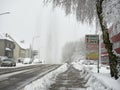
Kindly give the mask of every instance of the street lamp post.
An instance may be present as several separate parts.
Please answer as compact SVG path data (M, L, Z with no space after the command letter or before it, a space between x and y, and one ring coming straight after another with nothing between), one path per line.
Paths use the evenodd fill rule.
M99 54L99 47L100 49L99 44L99 35L98 37L98 74L99 72L99 58L100 54L99 56L100 52Z
M33 48L34 42L35 39L41 37L39 36L34 36L32 39L31 50L31 58L33 61L33 50L34 52Z
M98 37L98 74L100 72L100 68L101 60L101 38L99 34Z

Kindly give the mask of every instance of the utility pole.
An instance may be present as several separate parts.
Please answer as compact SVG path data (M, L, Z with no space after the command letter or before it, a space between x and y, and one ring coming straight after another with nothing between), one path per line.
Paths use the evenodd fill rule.
M33 57L34 59L33 55L34 49L33 51L34 41L35 39L41 37L39 36L35 36L32 38L31 51L31 58L33 62Z
M100 58L100 54L99 51L100 51L99 48L100 48L99 45L100 47L99 43L100 45L99 36L98 34L98 71L97 71L99 74L99 58L100 60L99 56Z

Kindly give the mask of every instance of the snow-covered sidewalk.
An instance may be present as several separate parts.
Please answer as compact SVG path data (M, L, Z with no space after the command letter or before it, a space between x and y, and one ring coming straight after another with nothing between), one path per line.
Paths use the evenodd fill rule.
M86 88L80 88L80 87L77 89L73 88L73 89L71 88L70 90L120 90L120 79L116 80L113 79L115 78L111 78L109 74L109 69L108 69L104 66L103 65L100 69L100 73L97 73L97 66L95 65L83 65L79 63L72 63L72 66L76 69L77 69L79 74L77 74L77 76L76 81L79 76L82 79L84 79L83 82L82 81L80 82L78 79L79 83L83 83L84 81L88 81L85 83L84 82L84 87ZM69 65L65 64L63 65L59 68L37 80L30 83L29 85L25 86L23 90L48 90L48 88L55 83L57 82L55 81L59 79L57 79L60 75L60 74L64 73L68 71L69 71L67 65L68 66ZM71 79L69 80L70 77L67 77L68 78L67 82L69 82L68 85L73 82L71 80ZM70 74L72 72L72 70L71 72L68 73ZM76 71L75 75L77 73ZM58 89L53 89L56 90ZM67 89L62 89L65 90ZM73 69L73 73L74 71ZM67 76L67 72L66 75ZM61 88L60 90L62 90ZM73 75L74 77L74 74ZM64 83L64 80L63 81ZM66 81L65 82L66 84Z
M110 75L110 71L111 70L107 69L108 68L103 66L103 68L101 65L100 72L101 73L97 73L93 70L95 70L95 66L91 66L93 67L92 71L94 76L103 83L107 86L113 89L114 90L120 90L120 78L117 80L116 81L113 77L112 79Z

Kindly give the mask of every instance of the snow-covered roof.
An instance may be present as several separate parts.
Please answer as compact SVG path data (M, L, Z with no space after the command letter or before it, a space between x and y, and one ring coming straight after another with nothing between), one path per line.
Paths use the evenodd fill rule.
M20 41L15 38L12 37L6 33L0 33L0 39L3 39L11 41L16 43L23 49L28 49L29 47L29 45L25 43L21 43Z
M15 39L17 38L14 38L14 42L18 44L22 49L28 49L29 48L29 44L28 44L24 42L20 42L22 41Z
M11 38L8 37L8 34L4 33L0 33L0 39L3 39L14 42Z
M16 42L20 47L24 49L28 49L29 47L30 46L25 43L21 43L20 41L16 41Z

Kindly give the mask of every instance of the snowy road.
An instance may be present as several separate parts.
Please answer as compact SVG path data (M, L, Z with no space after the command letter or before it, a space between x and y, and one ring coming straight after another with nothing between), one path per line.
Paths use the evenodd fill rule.
M106 73L108 76L109 72L109 70L104 67L104 66L100 68L100 74L96 73L97 70L96 65L83 65L79 63L73 63L70 65L66 64L60 65L43 65L40 67L32 69L25 70L14 72L8 74L0 75L0 90L120 90L120 82L119 84L120 79L118 80L117 81L110 77L106 76Z
M26 70L26 69L29 70L27 69L32 69L40 66L40 67L44 65L38 64L36 65L30 65L26 66L26 65L19 67L0 67L0 75L14 72Z
M0 90L18 90L28 84L32 81L33 81L37 79L51 71L59 67L61 65L42 65L35 68L31 69L26 70L28 69L25 70L14 72L6 74L1 75L0 78Z

